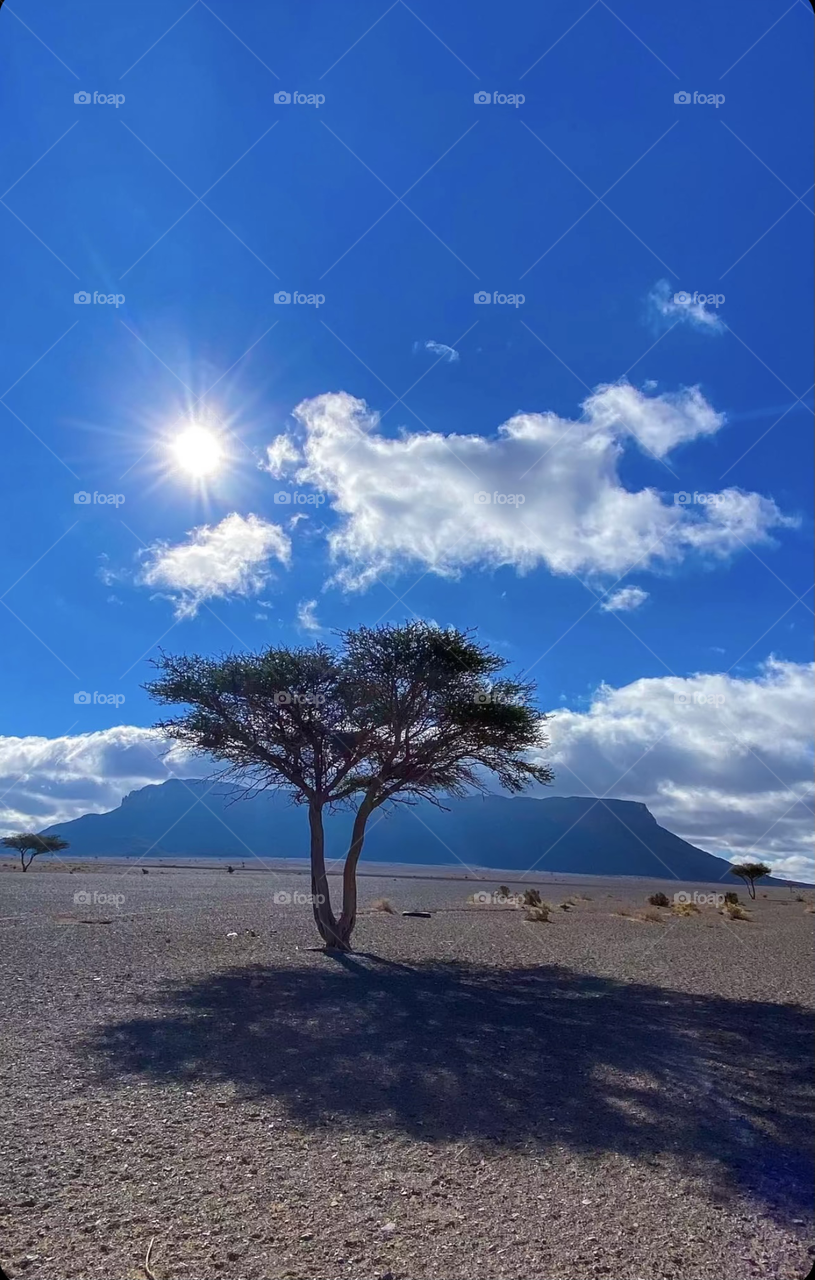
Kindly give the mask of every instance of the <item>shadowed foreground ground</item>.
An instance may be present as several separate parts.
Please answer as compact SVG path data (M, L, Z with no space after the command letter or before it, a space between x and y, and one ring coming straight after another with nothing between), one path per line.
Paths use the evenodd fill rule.
M565 1144L579 1151L612 1151L639 1157L670 1151L698 1175L711 1175L722 1193L739 1189L761 1199L768 1214L784 1218L808 1208L812 1198L812 1014L795 1006L741 1002L588 976L555 966L511 971L446 964L409 965L359 955L324 961L324 968L303 970L258 966L233 970L165 991L163 1015L105 1025L92 1041L108 1084L131 1072L161 1079L230 1081L247 1096L273 1095L300 1126L320 1126L339 1119L387 1127L427 1141L480 1139L504 1145L546 1148Z

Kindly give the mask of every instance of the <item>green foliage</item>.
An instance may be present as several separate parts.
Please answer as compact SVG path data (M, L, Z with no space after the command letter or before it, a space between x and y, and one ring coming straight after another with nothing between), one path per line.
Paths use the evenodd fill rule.
M770 874L771 868L760 862L736 864L730 868L732 874L744 880L747 884L750 898L755 900L755 880L759 879Z

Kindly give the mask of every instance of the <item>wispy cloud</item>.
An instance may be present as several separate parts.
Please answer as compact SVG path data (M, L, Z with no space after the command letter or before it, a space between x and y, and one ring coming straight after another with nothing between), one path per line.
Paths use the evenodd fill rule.
M663 320L672 324L685 323L695 328L714 333L724 331L726 327L715 310L709 310L710 306L717 307L723 304L725 299L724 294L689 293L685 291L674 291L669 282L663 279L656 284L648 296L649 308L651 319Z
M452 363L460 360L460 355L458 351L448 345L431 340L428 340L423 343L414 343L414 351L425 350L443 358L447 363Z
M319 622L316 616L317 600L307 600L300 602L297 608L297 624L300 629L313 634L322 633L324 629Z
M623 587L605 599L600 606L601 610L611 612L631 611L641 607L650 594L637 586Z

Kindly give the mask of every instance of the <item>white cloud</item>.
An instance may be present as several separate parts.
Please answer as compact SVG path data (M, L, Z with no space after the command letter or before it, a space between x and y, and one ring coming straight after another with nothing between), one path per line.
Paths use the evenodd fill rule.
M291 541L280 527L251 514L245 517L233 512L215 526L202 526L191 531L185 542L175 545L157 543L148 549L139 582L168 594L175 602L176 618L193 617L207 599L255 595L263 589L270 577L269 560L274 558L286 565L290 561Z
M631 611L640 607L649 597L649 593L636 586L622 588L604 599L600 606L601 610L609 612Z
M262 469L268 470L274 478L281 479L286 474L290 464L297 461L299 457L299 453L286 433L281 433L267 448L267 459L265 464L261 464Z
M431 340L427 340L422 344L423 348L440 357L444 358L445 362L450 363L460 361L460 353L456 350L448 345Z
M813 880L812 848L813 686L814 665L770 660L753 679L717 674L641 679L619 689L601 687L587 713L558 709L547 727L553 748L546 756L555 770L557 794L601 795L643 801L663 826L711 853L733 860L760 858L789 878Z
M347 393L330 393L301 403L294 414L304 431L303 463L296 478L332 495L340 523L327 535L341 584L362 589L384 573L417 565L446 577L467 569L511 565L522 573L542 564L555 573L600 573L618 576L637 565L641 571L680 561L692 550L720 557L767 538L770 528L787 523L771 499L730 488L706 506L678 507L650 487L634 492L625 488L617 470L626 439L661 457L677 444L716 433L723 421L696 388L657 397L626 384L600 387L586 400L581 421L566 421L553 414L519 413L500 428L497 437L405 431L395 440L378 434L378 416Z
M324 629L316 618L317 600L307 600L301 602L297 607L297 624L300 629L314 634L321 633Z
M118 726L99 732L50 739L43 737L0 737L0 823L7 831L39 830L56 822L73 819L87 812L104 812L116 807L124 795L143 786L176 777L207 776L213 769L212 763L196 757L177 744L169 744L155 730L126 726Z
M681 322L711 333L722 333L726 327L715 311L710 311L704 301L699 300L699 290L693 295L683 291L675 292L669 282L663 279L656 284L648 297L648 301L652 317L662 318L672 323ZM702 294L703 298L715 298L711 305L720 305L724 300L724 294L708 295Z

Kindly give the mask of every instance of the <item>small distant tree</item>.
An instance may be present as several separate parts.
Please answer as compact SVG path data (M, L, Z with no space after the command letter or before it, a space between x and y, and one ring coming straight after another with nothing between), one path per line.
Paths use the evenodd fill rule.
M754 900L756 896L755 889L755 881L770 874L771 868L760 862L737 864L731 867L731 873L746 882L750 898Z
M2 845L19 853L22 871L26 872L34 858L41 853L56 853L69 847L69 843L60 837L34 834L35 833L24 833L7 836L2 839Z
M530 781L550 782L551 769L530 755L545 749L544 717L533 705L531 683L496 678L507 662L475 641L471 633L418 623L343 631L338 651L321 644L312 649L275 649L219 659L161 656L154 664L161 674L145 688L160 704L186 704L188 711L156 725L169 736L225 764L222 776L242 780L248 793L270 787L283 788L309 811L313 908L316 926L328 947L349 951L357 913L356 871L371 814L387 803L414 803L423 799L442 807L439 795L462 796L487 789L484 776L492 772L506 791L519 793ZM337 918L332 910L325 864L323 812L356 801L357 806L343 873L342 911Z

